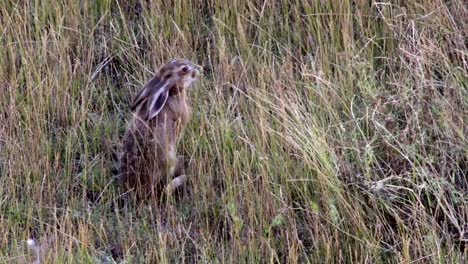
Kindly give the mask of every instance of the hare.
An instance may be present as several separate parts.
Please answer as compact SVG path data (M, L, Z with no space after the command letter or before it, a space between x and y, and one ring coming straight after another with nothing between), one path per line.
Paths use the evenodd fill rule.
M182 158L176 156L176 150L177 144L191 116L191 108L188 101L186 92L197 78L201 67L187 60L179 59L174 59L160 68L158 72L135 96L130 107L133 115L123 139L123 150L119 162L119 185L126 191L135 190L138 196L159 195L163 187L168 194L186 182L184 171Z

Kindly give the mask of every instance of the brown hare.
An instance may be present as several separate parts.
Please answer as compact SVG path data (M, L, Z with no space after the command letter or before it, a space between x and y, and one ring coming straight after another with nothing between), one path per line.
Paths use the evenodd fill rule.
M182 159L176 155L177 144L187 123L190 119L191 111L187 97L186 91L197 78L201 67L187 60L175 59L161 67L156 75L135 96L131 105L133 116L123 138L123 152L119 162L119 181L122 188L127 191L134 190L138 197L146 197L150 195L159 195L164 187L166 192L171 193L178 187L184 184L186 180Z

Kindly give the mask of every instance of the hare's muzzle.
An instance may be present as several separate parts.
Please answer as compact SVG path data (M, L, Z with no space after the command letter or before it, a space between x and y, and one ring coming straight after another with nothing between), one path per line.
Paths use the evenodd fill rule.
M194 78L194 79L202 74L203 70L203 68L202 67L198 65L194 65L194 70L192 72L192 78Z

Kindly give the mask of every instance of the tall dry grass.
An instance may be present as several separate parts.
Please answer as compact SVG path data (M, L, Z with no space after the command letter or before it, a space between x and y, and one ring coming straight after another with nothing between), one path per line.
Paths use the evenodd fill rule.
M468 233L467 127L468 11L462 0L354 1L189 1L70 1L35 0L31 1L1 1L0 9L0 262L34 261L38 252L43 263L185 262L218 263L459 263L466 261ZM163 62L175 57L183 57L204 65L204 75L190 95L195 112L178 150L189 159L190 190L178 200L170 199L162 204L131 204L123 208L115 206L119 196L113 178L120 141L129 116L128 101Z

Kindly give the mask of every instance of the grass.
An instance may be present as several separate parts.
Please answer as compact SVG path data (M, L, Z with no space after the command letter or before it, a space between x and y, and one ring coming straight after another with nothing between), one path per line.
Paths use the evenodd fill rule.
M468 225L467 135L468 93L467 9L462 0L354 1L231 1L225 5L219 1L125 1L107 0L85 1L6 1L0 2L0 263L34 261L37 249L43 263L194 263L462 263L467 257ZM177 200L170 199L162 204L133 204L123 209L115 205L119 195L113 179L121 139L129 118L129 100L161 64L175 57L186 58L204 66L204 75L189 94L194 109L192 119L179 146L179 152L191 161L188 166L190 191ZM34 239L35 245L27 246L26 239Z

